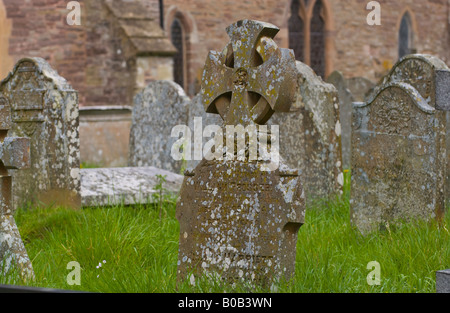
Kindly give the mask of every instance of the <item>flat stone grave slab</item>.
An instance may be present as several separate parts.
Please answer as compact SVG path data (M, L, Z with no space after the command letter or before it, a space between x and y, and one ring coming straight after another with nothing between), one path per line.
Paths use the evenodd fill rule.
M157 175L161 175L166 176L166 180L163 184L164 192L175 193L179 192L183 180L183 176L164 170L153 167L126 167L122 168L103 168L81 169L81 187L82 207L92 206L127 205L151 203L152 199L152 195L156 192L160 192L154 189L158 182Z

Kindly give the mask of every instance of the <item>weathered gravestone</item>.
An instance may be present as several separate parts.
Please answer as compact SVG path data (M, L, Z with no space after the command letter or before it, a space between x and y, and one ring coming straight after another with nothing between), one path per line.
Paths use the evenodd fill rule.
M289 112L276 112L268 124L280 126L280 153L288 166L299 169L301 175L307 203L311 203L322 198L328 198L331 194L342 192L343 182L341 143L341 124L339 120L339 103L338 94L334 86L323 82L310 67L300 62L296 62L296 77L291 81L296 88L296 96Z
M179 173L182 167L182 160L175 160L171 154L171 148L176 139L171 137L172 129L177 125L186 125L188 114L188 104L190 100L186 95L183 89L175 83L170 81L152 81L142 91L135 96L132 117L132 123L130 137L129 166L134 167L139 167L152 166L173 172Z
M7 170L20 169L24 169L30 166L30 141L28 138L12 137L7 137L11 124L11 111L9 103L4 98L0 100L0 267L1 271L5 273L9 271L13 263L15 263L23 277L30 278L34 277L32 266L14 219L14 208L12 204L12 178Z
M14 203L15 207L29 205L56 205L77 208L81 207L80 186L80 171L78 96L66 80L57 74L46 61L40 58L26 58L18 61L11 73L0 84L0 96L10 104L12 112L12 121L10 135L30 138L31 150L31 168L14 173L13 187Z
M352 159L351 214L352 222L364 233L384 226L391 221L400 220L408 220L416 218L428 219L442 216L444 209L444 194L446 154L445 138L446 126L445 112L440 109L436 102L438 88L435 83L437 70L447 70L446 65L437 58L426 55L410 55L401 59L373 92L366 103L355 103L352 128Z
M242 152L248 148L256 133L248 132L248 144L243 148L227 150L235 144L234 136L227 136L226 158L209 159L205 157L193 171L186 171L176 212L180 227L180 236L178 260L178 282L189 279L192 284L201 275L217 276L229 283L244 281L252 285L270 286L273 281L282 277L290 278L294 272L297 233L304 220L304 198L297 170L289 169L281 159L278 168L271 168L260 158L242 157ZM255 127L264 124L276 110L288 111L295 92L295 86L290 82L295 76L295 60L291 50L280 49L272 39L279 30L273 25L256 21L244 20L227 27L231 40L222 53L210 52L206 62L202 80L202 95L204 106L207 112L219 113L227 126ZM274 127L270 136L271 155L276 137ZM270 148L261 139L260 152ZM258 135L263 136L264 128L260 126Z

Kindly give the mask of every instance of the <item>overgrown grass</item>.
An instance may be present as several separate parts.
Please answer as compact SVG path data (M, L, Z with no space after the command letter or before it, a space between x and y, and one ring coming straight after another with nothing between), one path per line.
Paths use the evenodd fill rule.
M187 283L176 287L176 276L179 226L175 216L175 198L164 203L161 222L159 218L159 207L150 205L129 207L121 206L100 209L93 208L77 211L61 209L18 210L16 220L34 268L36 279L26 284L34 286L100 292L237 292L249 291L243 286L225 286L205 280L197 281L197 286L191 286ZM348 198L344 195L315 208L308 208L305 224L300 228L298 239L295 277L290 283L280 283L277 290L281 292L435 292L435 271L450 268L450 213L441 223L417 221L406 224L391 225L386 231L373 233L363 236L350 225ZM72 270L65 268L70 261L77 261L81 266L81 286L69 286L65 278ZM369 286L366 278L372 270L366 268L369 261L377 261L380 265L381 285ZM25 284L16 273L5 276L0 275L0 283Z

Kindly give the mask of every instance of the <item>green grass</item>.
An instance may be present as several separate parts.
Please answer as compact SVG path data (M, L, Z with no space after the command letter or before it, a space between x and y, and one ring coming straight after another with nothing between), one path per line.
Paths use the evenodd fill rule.
M99 209L93 208L76 211L63 209L51 209L19 210L15 217L33 265L36 277L34 281L25 283L32 286L100 292L235 292L249 291L243 286L232 287L202 280L194 287L186 283L176 288L176 278L179 226L175 216L175 203L173 198L164 204L161 222L159 218L159 208L151 205L130 207L122 206ZM308 209L305 223L300 229L298 238L295 276L291 282L279 284L277 291L285 292L435 292L435 271L450 268L450 213L441 223L417 221L406 224L391 225L386 231L376 232L363 236L350 225L348 200L344 195L318 207ZM66 268L69 261L77 261L81 266L81 286L68 286L66 279L71 270ZM380 265L381 285L368 286L367 277L371 270L366 268L369 261L377 261ZM0 275L0 283L25 284L16 273L5 276Z

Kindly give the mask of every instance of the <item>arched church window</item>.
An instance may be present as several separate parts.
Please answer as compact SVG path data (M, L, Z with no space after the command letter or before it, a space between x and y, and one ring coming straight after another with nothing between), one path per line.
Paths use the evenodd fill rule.
M310 67L315 71L317 75L324 77L325 73L325 23L323 17L323 6L321 0L317 0L315 4L313 9L313 13L311 18L310 35L310 58L311 62Z
M170 34L171 32L171 41L174 46L178 51L174 58L173 71L174 81L178 84L184 88L184 33L183 28L181 23L178 19L174 19L171 25Z
M299 16L300 4L300 0L292 0L291 5L291 15L288 21L289 41L289 48L293 50L297 61L304 61L304 24L303 19Z
M410 15L407 11L403 16L401 22L399 32L399 58L403 57L404 56L413 52L412 45L413 35L412 30L411 17Z

